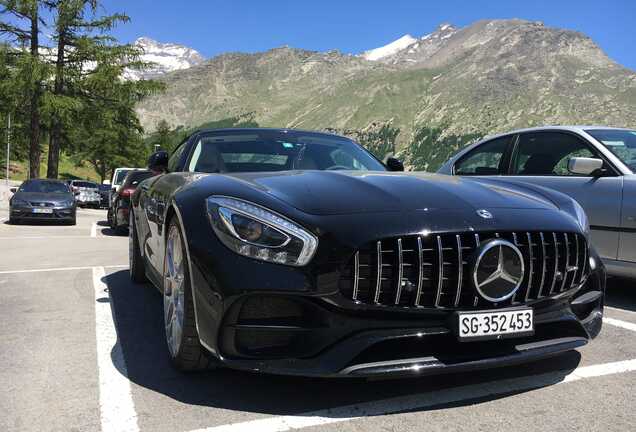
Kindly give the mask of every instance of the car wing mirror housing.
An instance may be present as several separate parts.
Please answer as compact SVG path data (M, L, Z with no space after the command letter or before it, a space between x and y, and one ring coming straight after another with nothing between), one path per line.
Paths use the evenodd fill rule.
M574 157L569 159L568 164L568 169L572 174L586 175L599 176L603 174L604 170L604 164L603 160L596 158L578 157Z
M165 150L161 150L154 153L149 157L148 162L148 169L157 172L167 172L167 169L169 157L168 152L164 151Z
M9 189L12 194L15 194L16 193L18 188L16 187L10 187Z
M391 157L387 158L387 159L385 164L389 171L393 171L397 172L404 171L404 164L399 160L395 158Z

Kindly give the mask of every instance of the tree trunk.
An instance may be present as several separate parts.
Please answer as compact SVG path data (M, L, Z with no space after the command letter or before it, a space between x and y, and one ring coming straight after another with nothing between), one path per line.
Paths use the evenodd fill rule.
M30 50L32 58L33 64L31 71L32 77L34 80L30 103L30 121L29 170L29 178L39 178L40 172L40 159L41 155L40 140L40 118L39 107L41 95L41 89L39 79L39 71L37 71L37 77L34 69L38 67L37 62L39 58L39 39L38 4L36 1L33 6L32 16L30 17L31 31Z
M51 128L49 143L47 174L47 178L57 179L58 175L61 141L62 124L59 115L54 113ZM64 29L58 29L58 40L55 81L54 90L54 95L62 95L64 88L64 63L65 39L66 37Z

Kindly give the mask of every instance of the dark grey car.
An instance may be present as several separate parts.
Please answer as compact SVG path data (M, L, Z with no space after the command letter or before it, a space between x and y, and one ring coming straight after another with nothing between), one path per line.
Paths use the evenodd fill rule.
M557 190L577 200L589 217L593 242L606 265L609 274L636 277L636 130L593 126L553 126L519 130L487 138L464 149L447 161L438 172L446 174L469 176L494 176L509 181L530 183Z
M33 179L23 182L19 188L12 188L13 195L10 200L10 223L15 224L28 220L46 220L61 221L72 224L76 224L76 202L74 194L69 185L64 182L56 180Z

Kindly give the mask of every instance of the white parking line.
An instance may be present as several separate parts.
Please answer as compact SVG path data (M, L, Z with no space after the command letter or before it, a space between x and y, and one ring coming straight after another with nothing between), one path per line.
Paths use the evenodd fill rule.
M607 317L603 317L603 323L611 325L625 329L636 332L636 324L625 321L620 320Z
M564 376L555 372L450 388L422 394L409 395L322 410L296 415L273 417L196 430L191 432L245 432L249 431L268 432L280 432L361 419L366 417L375 416L414 410L421 410L440 405L487 397L495 397L513 392L531 390L546 386L572 382L589 378L636 371L636 359L618 362L581 367Z
M95 308L98 370L99 374L99 388L100 408L102 432L135 432L139 430L136 413L132 397L126 364L121 346L118 339L111 302L103 302L104 297L109 300L108 287L102 280L105 276L104 267L93 267L93 281L95 293Z
M604 306L605 309L607 309L618 312L636 315L636 312L631 310L618 308L609 306Z
M86 235L65 236L61 235L62 236L14 236L0 237L0 240L12 240L35 239L61 239L82 238L89 239L93 237ZM117 238L116 236L111 238ZM110 238L112 237L107 237Z
M34 269L12 270L0 271L0 274L10 274L29 273L48 272L63 271L86 270L93 269L95 266L87 266L83 267L70 267L50 268ZM123 265L106 265L101 267L108 268L127 268L128 264Z
M96 237L97 231L97 223L95 222L94 221L91 227L90 237Z

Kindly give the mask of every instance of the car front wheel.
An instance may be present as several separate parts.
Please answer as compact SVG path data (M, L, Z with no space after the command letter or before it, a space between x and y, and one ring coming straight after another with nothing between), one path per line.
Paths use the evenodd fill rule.
M192 292L184 243L180 228L176 221L172 220L169 226L164 257L163 285L164 305L164 319L166 339L172 361L177 368L184 371L189 371L205 369L209 367L210 361L206 354L205 349L201 346L195 322Z

